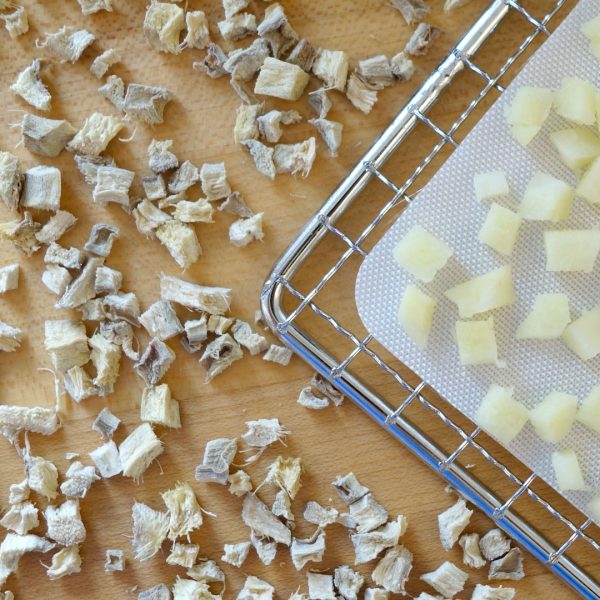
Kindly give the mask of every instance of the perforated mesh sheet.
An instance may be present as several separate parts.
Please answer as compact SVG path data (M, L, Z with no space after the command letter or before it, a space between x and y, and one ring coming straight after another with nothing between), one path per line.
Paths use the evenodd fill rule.
M476 201L473 189L474 173L502 169L507 173L512 196L494 201L516 211L528 181L538 171L547 172L575 186L576 178L561 162L549 139L548 133L571 126L553 113L534 141L525 149L511 138L503 113L503 104L512 100L517 89L525 84L558 88L563 77L576 76L588 79L600 87L600 68L580 30L582 23L596 16L600 9L597 0L582 0L519 74L504 94L461 144L459 148L409 206L364 261L357 280L356 297L358 311L367 329L400 360L471 419L491 383L515 387L515 396L531 408L553 389L576 394L581 400L600 379L600 357L583 363L560 341L516 340L515 331L530 309L537 294L547 292L564 292L569 296L572 319L600 301L599 264L592 274L546 272L543 232L549 229L591 228L600 225L600 212L577 198L570 219L558 224L524 221L513 256L503 257L478 241L477 236L491 203ZM461 366L453 333L458 316L455 305L443 296L446 289L477 275L482 274L504 264L511 264L518 303L494 311L499 357L508 366ZM438 301L433 328L426 351L419 350L397 324L398 305L407 285L416 283L412 277L394 263L392 253L397 241L416 223L450 244L455 255L430 285L418 284L421 289ZM569 435L558 446L542 443L529 423L508 449L555 488L556 484L551 464L551 452L556 448L574 448L578 454L590 491L563 494L584 513L591 497L600 491L600 438L577 422Z

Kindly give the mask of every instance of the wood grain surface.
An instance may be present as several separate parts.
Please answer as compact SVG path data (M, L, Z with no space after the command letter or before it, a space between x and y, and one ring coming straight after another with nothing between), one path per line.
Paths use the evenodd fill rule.
M113 107L97 93L98 81L87 71L94 57L107 48L117 48L125 60L110 70L130 82L167 86L177 97L167 109L165 123L154 128L138 126L131 142L112 141L107 151L123 167L146 174L146 147L152 137L173 139L176 154L195 163L225 161L233 188L240 191L253 209L265 212L265 241L238 250L226 240L231 217L218 212L215 223L196 228L205 254L183 277L208 285L221 285L234 288L233 315L252 321L263 279L278 256L426 76L486 5L486 0L477 0L447 17L441 10L442 0L433 0L432 22L445 31L429 55L418 60L414 81L384 89L372 115L358 113L342 95L335 95L331 117L344 123L344 143L338 159L328 158L321 143L314 169L307 179L280 176L273 182L257 174L247 153L231 140L235 111L240 102L225 79L212 80L190 68L204 53L190 49L175 57L150 50L141 31L146 2L114 0L115 12L83 17L75 0L24 1L30 16L31 31L13 42L0 30L0 148L18 153L23 165L52 164L62 169L62 206L80 219L60 243L81 246L94 222L116 223L123 232L106 264L124 272L124 290L136 292L144 309L159 297L158 274L182 274L157 240L147 240L137 232L130 216L115 206L96 206L68 151L53 159L40 159L19 146L18 122L27 105L7 90L18 72L36 56L50 57L33 42L66 23L91 30L97 39L76 65L47 62L43 76L53 95L51 118L65 118L79 126L92 111L114 113ZM296 397L311 375L309 368L297 358L286 368L248 356L206 386L198 361L173 342L178 357L165 378L181 407L182 430L157 428L166 452L148 469L140 485L121 477L96 482L80 505L87 530L81 573L51 583L39 561L48 564L51 556L27 555L7 584L17 599L66 598L132 598L132 588L145 589L161 581L169 585L185 570L165 565L167 549L144 564L133 560L130 541L132 501L137 500L161 510L160 492L180 481L190 481L203 507L216 515L190 536L201 548L200 555L219 560L224 544L246 540L249 534L240 517L241 501L221 486L194 482L193 473L208 439L242 434L245 420L277 416L291 432L286 445L271 449L249 470L256 486L262 481L267 465L280 453L302 457L306 468L301 491L294 503L299 538L313 531L300 515L308 499L343 508L329 484L335 476L353 470L392 514L406 514L411 525L403 541L416 556L408 590L415 596L427 588L417 578L447 559L460 563L460 551L442 552L437 535L437 514L453 503L441 480L350 403L314 413L296 405ZM0 296L0 319L24 330L24 342L17 352L0 356L0 403L53 406L54 394L52 375L39 369L51 366L43 347L43 320L67 315L53 307L55 298L41 283L43 252L28 260L4 243L0 248L0 265L18 261L22 268L19 290ZM411 31L384 0L311 0L283 2L293 27L316 46L347 50L353 61L382 52L390 56L402 49ZM102 442L90 423L105 404L124 421L114 437L118 443L138 425L142 384L125 359L114 395L68 405L62 430L50 438L31 435L32 452L55 461L62 478L67 467L64 452L80 452L83 459ZM305 572L295 572L286 549L281 547L272 566L264 567L252 552L240 570L224 564L227 580L226 598L234 598L248 573L262 577L276 587L278 598L285 598L298 587L306 591ZM527 578L516 584L520 598L572 598L576 596L532 557L526 557ZM353 563L353 551L345 529L337 525L327 529L327 550L318 570ZM0 439L0 504L4 505L9 484L23 480L22 463L9 443ZM436 109L440 123L480 89L481 83L468 78ZM526 31L524 20L517 20L497 34L497 57L512 50ZM354 319L352 299L340 282L322 301L342 311L341 318ZM124 573L104 573L104 553L107 548L123 548L129 562ZM205 9L215 38L223 10L217 0L189 0L188 7ZM296 141L314 133L305 122L286 129L283 141ZM476 513L469 530L485 532L492 523ZM461 597L468 598L474 583L485 581L485 573L470 570L469 586ZM387 167L398 181L408 153ZM416 152L431 141L424 131L411 141ZM557 526L547 516L541 527L560 538ZM427 430L444 436L443 426L428 421ZM580 562L590 567L596 559L582 551ZM308 119L310 112L304 99L295 104ZM363 376L376 378L374 366L364 365ZM250 8L260 16L266 4L255 1ZM265 485L259 494L268 501L274 493ZM323 268L332 258L324 251L318 256ZM12 218L4 206L0 206L0 221ZM278 108L291 105L268 99L267 106ZM371 562L360 569L367 576L374 566ZM320 274L318 265L305 284ZM138 179L133 193L142 194Z

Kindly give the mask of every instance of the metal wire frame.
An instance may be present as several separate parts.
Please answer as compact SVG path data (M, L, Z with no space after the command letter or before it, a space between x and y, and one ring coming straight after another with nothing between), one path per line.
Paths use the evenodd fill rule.
M575 564L566 553L578 539L588 543L593 550L600 553L600 544L586 532L591 524L590 519L584 519L580 526L574 523L532 489L535 473L521 479L476 440L481 431L476 426L470 433L425 398L426 381L411 385L370 347L371 335L360 339L314 301L317 295L352 256L366 257L363 243L391 210L413 199L407 191L445 145L458 146L454 136L459 127L467 120L492 89L503 92L504 88L499 82L538 36L550 34L546 26L563 7L567 0L556 0L552 10L540 20L531 15L518 0L494 0L446 58L442 62L300 233L277 262L265 283L261 296L261 308L267 323L281 339L315 369L330 380L377 422L438 473L461 494L491 518L522 546L552 570L584 598L600 599L600 582ZM474 59L476 53L511 11L516 11L534 28L494 76L477 65ZM485 86L446 132L426 116L441 94L463 69L469 69L484 79ZM398 149L418 123L423 123L439 136L439 141L406 181L399 187L381 172L381 167ZM392 191L393 197L354 241L334 224L370 182L377 179ZM309 293L301 293L292 283L293 278L323 239L330 234L335 235L348 248ZM407 396L396 409L347 368L361 354L370 358L403 389ZM297 324L297 318L306 309L329 324L354 347L340 362ZM554 544L513 510L514 503L524 494L568 529L569 535L561 545ZM456 460L468 449L472 449L501 472L517 490L504 501ZM418 403L458 436L462 442L451 453L446 452L432 439L412 423L405 413L413 403ZM290 294L299 304L288 315L283 305L284 294Z

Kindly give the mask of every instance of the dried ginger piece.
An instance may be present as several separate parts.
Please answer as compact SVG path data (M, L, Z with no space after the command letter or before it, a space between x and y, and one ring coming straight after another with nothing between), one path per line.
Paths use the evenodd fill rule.
M345 398L344 394L340 391L328 380L318 373L315 372L310 382L311 386L326 397L337 406L340 406L343 402Z
M237 439L218 438L209 441L206 445L202 463L196 467L195 476L197 480L202 480L213 481L217 483L224 484L228 481L230 466L234 459L237 452Z
M165 383L157 386L147 387L143 389L140 411L140 419L147 422L173 428L181 428L181 422L178 401L172 398L169 386Z
M90 358L90 351L84 323L75 320L65 319L59 319L57 320L46 320L44 327L45 333L44 346L50 357L54 369L60 372L64 372L74 366L81 366L88 362Z
M122 352L121 347L107 340L104 336L97 332L89 340L89 345L91 349L90 358L96 370L96 376L92 383L100 390L106 389L110 394L118 378Z
M201 10L187 11L185 15L187 33L183 41L183 46L187 48L205 49L211 42L209 27L205 12Z
M405 52L413 56L421 56L427 54L431 45L442 33L441 29L432 26L422 21L417 27L405 47Z
M164 583L160 583L148 589L141 592L137 595L137 600L171 600L171 594L169 589Z
M196 166L188 160L185 160L181 165L177 171L173 174L168 183L168 189L171 194L175 194L186 191L190 187L200 180L200 173Z
M77 168L84 177L85 182L90 185L95 185L97 175L97 171L100 166L116 166L113 158L111 157L76 154L75 153L74 158Z
M415 67L413 61L407 56L406 52L402 51L394 56L390 60L390 66L395 77L400 81L407 81L413 78Z
M172 219L160 225L156 230L156 236L159 240L166 248L171 256L180 267L185 270L197 261L202 254L202 250L197 237L195 230L191 225Z
M265 581L253 576L248 576L245 581L242 589L235 600L272 600L275 589Z
M502 557L509 552L511 544L510 540L501 529L494 528L481 537L479 544L480 549L482 554L486 560L492 561Z
M512 588L508 588L500 587L496 588L481 584L477 584L474 589L470 600L513 600L516 595L516 590Z
M155 230L163 224L171 220L171 216L157 207L148 200L143 199L132 211L138 231L150 239L155 237Z
M298 457L290 457L278 456L274 462L268 468L265 480L266 483L270 483L275 485L285 492L293 501L301 486L301 477L303 470L302 460Z
M119 418L114 415L108 408L104 407L96 417L92 425L92 429L100 433L103 438L110 438L121 422Z
M13 12L6 14L1 14L0 17L4 22L5 28L12 40L29 31L29 25L27 12L23 6L16 6ZM11 7L10 3L8 7Z
M80 270L84 259L84 254L78 248L72 247L67 249L54 242L51 242L45 254L44 260L45 264L52 265L59 265L69 269Z
M313 394L310 387L304 387L300 392L297 402L301 405L309 409L318 410L326 408L329 406L329 399L317 396Z
M486 562L481 553L479 546L479 534L475 533L461 535L459 540L459 544L463 550L463 563L468 567L477 569L485 566Z
M129 194L129 190L134 178L135 172L112 166L100 166L97 171L96 184L93 193L93 201L98 204L115 203L128 208L130 203Z
M269 362L274 362L281 365L286 366L288 365L292 357L292 353L291 349L273 344L272 343L268 350L264 355L262 359Z
M227 73L223 66L227 60L227 56L223 51L218 44L210 43L207 47L206 55L203 61L193 63L193 68L196 70L204 70L208 76L215 79L226 75Z
M356 528L358 533L364 533L372 531L386 523L388 518L388 513L382 505L374 499L373 494L369 492L354 502L350 504L350 514L357 524Z
M165 198L167 194L166 186L164 178L161 174L153 174L155 175L142 176L141 180L145 195L147 200L159 200Z
M206 223L210 223L214 222L213 217L213 208L207 199L201 198L195 201L190 201L182 200L177 203L173 214L173 218L184 223L194 223L199 222Z
M240 83L250 81L257 73L267 57L269 56L269 48L267 42L261 39L256 39L249 46L231 51L222 66L225 71L231 75L231 79Z
M96 271L94 285L95 292L100 295L105 294L114 294L118 293L121 287L123 279L123 275L120 271L104 266L100 266Z
M277 173L289 173L293 175L301 173L302 177L307 177L311 170L316 156L316 141L313 136L303 141L295 144L277 144L274 149L273 160Z
M239 192L232 192L218 207L219 211L223 211L239 217L248 218L255 215L254 211L246 204Z
M126 563L125 555L123 551L119 549L106 549L105 556L104 571L109 572L124 571Z
M60 486L60 490L65 496L73 498L84 498L89 490L93 482L100 479L93 466L85 466L79 461L74 461L69 467L66 473L66 479Z
M441 543L443 548L447 551L451 549L458 540L460 536L468 525L474 511L468 509L464 500L460 498L454 505L439 515L438 516L438 523Z
M303 517L308 522L316 525L320 528L323 528L336 522L339 515L338 511L333 507L329 507L325 508L315 501L309 501L304 508Z
M74 366L67 370L63 376L63 383L65 390L74 401L78 403L92 396L100 395L101 391L94 385L92 380L85 370L79 366Z
M382 588L366 588L364 591L364 600L389 600L390 593ZM435 600L423 597L423 599L421 594L416 600Z
M29 499L30 495L30 491L29 487L27 483L27 479L25 479L17 484L11 484L9 487L8 501L10 505L17 504L25 501Z
M133 478L137 483L153 460L159 456L164 450L163 444L154 432L150 424L143 423L130 433L121 443L119 447L119 457L122 468L123 476Z
M309 600L336 600L337 596L335 594L334 589L333 576L329 574L309 571L307 573L308 595Z
M382 89L393 84L395 79L390 62L385 55L381 54L359 61L357 64L356 71L361 80L366 84L375 89Z
M146 329L150 336L155 337L162 341L169 339L183 332L183 328L170 302L166 300L159 300L152 304L145 312L140 315L139 320L140 324Z
M163 114L165 106L173 99L173 94L167 89L162 87L141 85L133 83L128 85L126 94L123 103L123 110L128 118L150 125L163 123L164 119Z
M406 595L405 585L408 579L412 566L413 554L403 546L394 546L388 550L376 566L371 576L374 583L391 592Z
M267 57L261 67L254 89L254 93L271 96L287 100L295 101L300 98L310 79L309 74L304 71L299 67L272 57Z
M142 503L135 502L132 508L133 531L132 544L135 560L144 561L153 557L159 550L164 540L166 539L169 526L169 517L167 513L157 511Z
M228 491L232 494L239 497L244 496L248 492L252 491L253 487L251 479L249 475L246 471L240 469L232 474L228 474L228 480L229 486Z
M432 587L443 596L448 598L452 598L463 590L469 575L448 561L443 562L435 571L423 575L419 578Z
M112 0L77 0L80 6L83 15L88 15L103 11L112 12Z
M57 31L52 33L46 33L46 39L38 43L38 47L44 47L48 49L54 57L62 63L69 62L73 63L77 62L86 48L94 42L95 36L84 29L78 30L71 26L66 25Z
M16 156L8 152L0 151L0 198L8 209L16 210L19 201L21 189L21 172L18 159Z
M250 13L238 13L217 23L221 35L226 41L238 40L257 32L256 16Z
M166 563L170 565L179 566L187 568L191 568L195 563L200 547L196 544L187 544L175 542L172 547L169 555L166 560Z
M33 220L31 215L28 211L24 211L22 219L0 223L0 241L9 241L13 243L15 247L29 257L39 249L40 245L36 237L37 232L41 229L41 225Z
M121 130L124 126L123 121L119 118L99 113L92 113L85 121L82 127L71 141L67 145L67 149L75 153L85 155L97 156L106 149L109 143Z
M100 475L104 478L110 478L122 472L122 466L120 460L118 448L113 440L110 440L88 454L96 466Z
M78 219L70 212L63 210L58 210L41 228L35 235L36 239L43 244L50 244L61 238L70 228L74 226Z
M69 141L73 138L77 131L67 120L61 120L47 119L29 113L25 113L21 125L21 133L23 137L24 146L31 152L44 156L51 157L57 157Z
M79 552L79 545L75 545L63 548L53 555L51 565L47 570L47 575L50 580L56 580L68 575L79 573L81 570L81 558Z
M157 338L152 338L140 360L134 365L134 369L139 376L145 381L146 385L151 386L155 385L160 381L175 359L175 354L166 344Z
M257 29L258 35L269 42L273 57L278 58L286 53L298 40L298 35L291 26L285 13L282 6L278 3L272 3L265 11L263 20L259 25Z
M265 537L270 538L274 541L289 546L291 542L291 532L269 509L264 503L253 494L248 493L244 498L242 514L242 518L245 524L259 537Z
M207 345L204 352L199 361L201 366L206 370L205 381L207 384L215 377L231 366L235 362L243 357L243 353L238 343L228 334L224 334L215 339Z
M524 576L522 554L519 548L512 548L506 555L491 561L489 569L488 578L491 580L521 580Z
M127 293L119 292L115 294L109 294L102 298L102 308L103 314L108 320L119 321L123 320L129 323L137 326L140 312L138 297L133 293Z
M199 174L202 189L206 197L210 201L218 200L225 198L231 194L231 188L227 180L227 174L225 165L222 161L221 163L204 163Z
M182 50L182 46L179 41L180 35L185 26L184 12L182 8L174 4L165 2L151 2L148 6L145 15L143 29L146 39L152 48L159 51L175 54L179 54Z
M321 87L321 88L308 93L308 102L309 104L317 114L319 119L325 119L332 106L332 103L325 88Z
M49 264L46 268L42 275L42 281L47 288L58 296L62 295L68 285L72 280L72 276L66 268L57 265Z
M347 565L337 566L334 572L334 584L338 591L345 600L358 600L358 593L364 582L364 577Z
M160 494L166 506L169 515L168 526L168 538L173 541L180 537L184 537L188 536L190 532L200 527L203 522L202 510L197 500L195 493L188 483L178 483L175 487Z
M236 112L236 119L233 132L234 142L237 144L242 143L248 140L258 138L259 134L257 119L264 109L264 104L247 104L243 103L238 108Z
M399 12L406 22L406 24L410 26L422 20L429 14L431 9L424 0L390 0L390 5Z
M296 65L306 72L310 72L318 53L317 49L306 39L302 37L296 44L286 59L286 61Z
M276 417L272 419L261 419L246 422L247 431L241 435L241 439L249 446L257 448L265 448L277 442L283 443L285 439L291 432L281 425Z
M327 146L330 157L336 157L342 142L343 130L343 124L338 122L322 118L311 119L307 122L315 126Z
M39 525L38 510L31 502L20 502L12 505L9 510L5 513L0 521L0 525L6 529L14 532L20 535L25 535L32 529Z
M61 184L61 173L59 169L49 166L39 165L26 170L24 174L24 182L21 196L20 205L25 208L41 210L56 211L60 208Z
M7 405L0 405L0 433L6 437L10 438L15 436L19 431L26 431L43 435L52 435L57 431L60 425L55 410L42 407L26 407Z
M44 513L45 518L47 522L47 536L61 545L66 546L71 546L82 543L86 537L86 530L81 518L78 500L68 499L60 505L48 505Z
M98 88L98 92L115 106L119 111L123 111L124 107L125 91L125 82L118 76L113 74L108 77L105 83Z
M339 476L331 483L340 498L345 504L350 505L357 501L370 492L369 489L361 484L353 473L350 472L343 476Z
M169 151L173 144L173 140L159 140L153 139L147 149L149 167L154 173L159 174L171 169L177 168L180 165L177 157L173 152Z
M122 59L119 53L111 47L95 58L90 67L90 71L96 78L100 79L105 75L109 68L115 64L120 63Z
M256 355L266 350L268 343L264 337L252 331L252 330L249 324L243 321L237 320L231 331L233 336L236 341L246 348L247 348L251 355Z
M293 110L281 111L275 109L261 115L256 118L260 135L268 142L275 143L280 140L282 133L281 125L288 125L298 123L302 120L302 116L297 111Z
M160 278L161 294L162 299L171 301L191 309L209 313L210 314L223 314L228 312L232 296L232 289L226 288L203 286L182 280L176 277L161 274Z
M238 568L242 566L248 556L251 545L250 541L233 544L225 544L223 550L223 556L221 556L221 560L229 564Z
M290 556L296 570L299 571L309 562L321 562L325 551L325 532L321 531L314 539L308 539L304 540L296 538L293 539L290 546Z
M236 247L245 247L253 241L260 241L264 238L263 227L263 212L253 215L252 217L239 219L232 223L229 228L229 239L231 244ZM265 345L261 345L259 352L268 349ZM252 355L258 352L251 352Z
M377 101L377 91L362 81L360 77L353 72L348 79L346 90L346 96L350 101L354 107L366 114L369 114Z
M277 170L274 161L274 149L254 139L248 139L242 142L242 143L249 151L253 159L258 172L273 180L277 174Z
M444 4L444 11L446 12L450 12L456 8L460 8L468 4L471 0L446 0Z
M337 51L325 49L320 49L312 67L312 71L325 85L325 87L344 91L348 75L349 65L349 57L347 53L343 51Z
M378 529L364 533L352 533L350 537L355 553L355 565L363 564L376 558L384 550L398 545L399 538L404 534L407 528L407 519L400 514L395 521L389 522Z
M46 539L33 534L28 534L23 536L12 533L8 533L0 545L0 585L4 585L9 575L17 571L20 558L27 553L36 552L45 553L55 548L55 544Z
M31 65L21 71L14 82L10 87L11 91L22 98L27 103L41 111L50 111L51 96L46 85L42 81L40 75L41 63L40 59L34 59Z

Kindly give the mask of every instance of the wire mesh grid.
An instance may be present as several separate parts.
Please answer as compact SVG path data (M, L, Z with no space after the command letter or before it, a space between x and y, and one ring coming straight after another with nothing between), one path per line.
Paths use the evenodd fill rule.
M328 378L360 407L497 524L584 597L600 599L600 583L597 579L600 547L598 528L454 409L437 396L427 383L406 372L364 329L357 316L349 316L354 308L354 283L360 261L437 168L446 155L459 145L459 136L470 129L495 92L500 95L518 65L550 31L549 26L568 13L568 0L550 0L542 15L536 16L523 0L494 0L451 52L426 81L282 255L265 284L260 303L267 322L282 340L319 372ZM472 73L483 83L480 91L445 128L431 114L446 89L452 90L459 73ZM500 26L516 16L528 25L527 35L491 74L480 55L497 33ZM408 155L409 137L420 127L418 142L422 149L425 137L431 144L399 184L396 156ZM486 477L470 468L476 459L486 464ZM382 205L376 202L377 197L386 198ZM539 9L541 1L530 3Z

